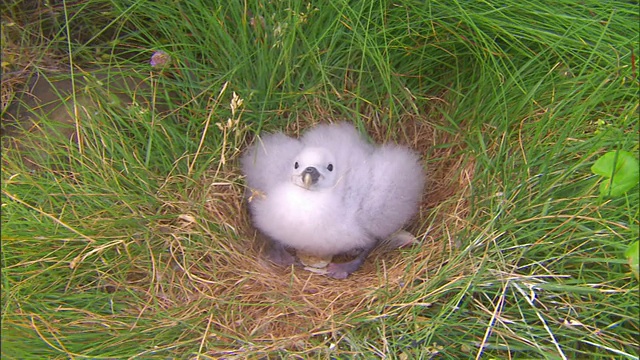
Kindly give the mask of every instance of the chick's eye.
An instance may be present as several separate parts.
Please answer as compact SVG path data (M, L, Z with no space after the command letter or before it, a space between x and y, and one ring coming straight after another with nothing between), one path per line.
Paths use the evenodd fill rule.
M327 167L328 172L329 171L333 171L333 164L329 164Z
M294 164L294 169L298 169L299 168L299 164L300 163L296 162Z

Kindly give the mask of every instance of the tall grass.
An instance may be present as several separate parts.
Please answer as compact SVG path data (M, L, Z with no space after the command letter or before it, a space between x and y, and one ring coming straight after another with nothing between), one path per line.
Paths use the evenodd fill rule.
M59 75L45 65L47 58L76 75L75 91L94 103L71 120L72 128L81 130L75 141L53 135L61 125L44 117L25 134L3 141L2 186L2 355L7 358L233 358L237 357L392 358L638 358L638 284L621 253L638 237L639 200L637 187L621 198L601 198L590 166L603 152L621 149L638 155L638 5L629 2L431 1L311 3L307 2L91 1L78 4L56 3L31 10L24 1L3 10L3 52L20 47L32 54L27 69L55 80ZM242 181L234 160L257 132L287 129L294 133L313 122L347 118L381 139L407 141L424 154L426 165L434 174L428 197L441 199L421 211L412 228L425 245L378 257L349 281L335 282L295 270L274 270L258 260L246 214L242 210ZM131 104L110 98L111 82L93 79L93 73L106 71L133 77L140 86L130 90L142 99ZM166 66L151 67L149 59L160 50L172 59ZM20 66L18 58L2 68L5 76ZM410 137L411 128L432 130ZM234 94L244 101L237 107L231 105ZM446 164L447 179L438 177Z

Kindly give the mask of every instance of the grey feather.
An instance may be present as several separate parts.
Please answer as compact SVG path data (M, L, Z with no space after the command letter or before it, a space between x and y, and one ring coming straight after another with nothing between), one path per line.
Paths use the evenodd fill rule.
M256 196L250 198L249 205L254 225L278 244L278 249L283 245L310 254L329 256L363 249L362 255L349 264L332 264L331 277L344 278L359 267L375 244L403 227L416 213L425 181L425 175L417 155L408 149L395 145L376 146L367 142L352 125L345 123L320 125L306 132L299 140L288 137L280 133L266 135L245 152L241 160L242 167L248 186Z
M357 219L360 225L377 238L384 239L402 227L416 212L423 189L425 178L417 156L406 148L395 145L383 145L375 150L370 159L369 166L371 173L368 183L368 193L364 196L357 213Z

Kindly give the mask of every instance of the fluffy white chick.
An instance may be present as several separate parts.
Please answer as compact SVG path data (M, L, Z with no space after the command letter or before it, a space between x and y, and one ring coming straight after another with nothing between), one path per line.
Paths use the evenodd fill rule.
M425 175L417 156L408 149L395 145L374 146L368 143L351 124L344 123L319 125L308 131L299 139L290 138L281 133L269 134L260 139L242 156L241 163L250 192L249 206L255 226L273 241L269 256L275 262L286 265L294 263L295 259L285 248L323 257L359 251L359 255L353 260L343 263L331 263L327 268L327 275L336 278L345 278L360 267L369 253L381 239L385 239L398 230L415 214L423 190Z

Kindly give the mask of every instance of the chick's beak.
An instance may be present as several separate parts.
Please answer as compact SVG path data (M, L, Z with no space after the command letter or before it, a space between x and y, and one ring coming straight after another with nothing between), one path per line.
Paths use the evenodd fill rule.
M313 183L313 182L311 174L307 173L303 173L302 178L304 187L308 190Z
M302 181L305 188L308 189L319 180L320 174L316 168L312 167L307 167L302 173Z

